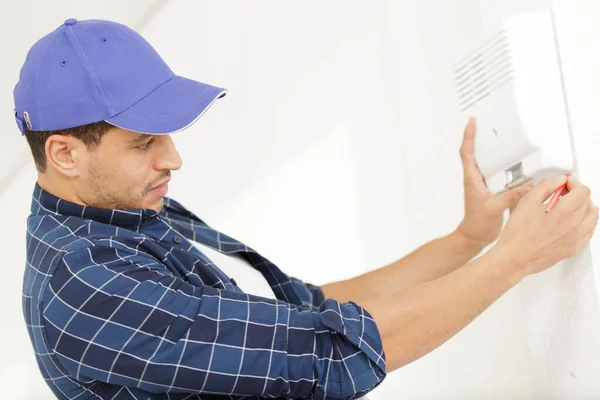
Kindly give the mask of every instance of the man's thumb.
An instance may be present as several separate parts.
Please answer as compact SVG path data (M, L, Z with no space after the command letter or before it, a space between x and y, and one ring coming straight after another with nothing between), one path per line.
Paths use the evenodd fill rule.
M534 186L530 184L526 184L502 193L495 196L492 201L492 207L494 211L498 212L502 212L505 210L516 206L524 195L530 191Z

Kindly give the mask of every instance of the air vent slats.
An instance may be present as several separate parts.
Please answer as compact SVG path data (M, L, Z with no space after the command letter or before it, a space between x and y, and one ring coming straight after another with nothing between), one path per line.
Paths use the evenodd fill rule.
M458 100L461 111L465 111L489 95L502 86L514 79L513 68L510 49L506 32L502 31L481 45L457 64L454 69Z

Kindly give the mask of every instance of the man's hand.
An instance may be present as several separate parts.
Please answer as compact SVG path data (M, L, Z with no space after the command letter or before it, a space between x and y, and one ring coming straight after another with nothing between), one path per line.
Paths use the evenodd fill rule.
M571 177L561 176L551 180L544 180L527 194L519 203L503 230L497 243L487 253L442 277L416 285L396 293L389 292L384 297L365 299L361 304L373 317L379 329L385 351L387 372L406 365L431 351L443 343L468 324L498 298L517 284L526 276L546 270L565 258L573 256L588 244L598 224L599 212L590 197L590 189ZM544 201L566 181L568 193L562 196L552 211L546 214Z
M411 253L388 265L351 279L321 286L325 297L330 297L343 302L353 300L361 304L365 299L395 295L416 285L438 279L454 271L467 263L487 245L498 237L503 225L503 211L519 202L523 193L531 189L532 185L526 185L495 196L489 190L475 160L474 152L475 120L471 119L465 131L462 145L460 151L464 172L465 212L464 219L454 232L426 243Z
M593 235L598 223L599 213L590 196L590 189L571 176L567 178L563 175L553 179L545 179L528 194L523 199L513 213L499 239L497 246L501 247L505 253L510 254L516 264L524 269L526 274L531 274L543 271L561 260L575 255L588 243ZM568 193L562 196L553 210L546 214L544 201L559 187L566 182Z
M489 190L482 174L476 162L474 152L474 145L476 130L475 118L471 117L465 130L462 144L460 150L460 154L463 166L464 178L463 182L464 186L465 216L456 231L481 248L494 241L499 235L502 229L503 221L503 212L507 209L517 205L520 199L533 187L530 183L496 195Z

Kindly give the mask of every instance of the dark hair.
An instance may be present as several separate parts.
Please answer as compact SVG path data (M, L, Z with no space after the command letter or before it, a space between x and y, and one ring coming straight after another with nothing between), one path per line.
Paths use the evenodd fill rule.
M39 172L45 172L47 166L45 150L45 143L49 137L56 134L72 136L80 140L86 145L88 149L92 149L100 143L102 137L113 125L103 121L93 123L76 127L53 131L33 131L25 130L25 136L30 147L36 167Z

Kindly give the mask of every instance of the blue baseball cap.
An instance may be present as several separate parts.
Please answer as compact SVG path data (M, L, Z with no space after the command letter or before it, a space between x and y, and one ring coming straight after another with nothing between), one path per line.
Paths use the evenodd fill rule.
M197 121L216 99L223 97L227 93L224 89L175 75L151 45L139 34L125 25L105 20L89 20L81 21L71 18L52 32L38 40L31 48L20 71L19 80L14 89L15 117L21 133L26 129L33 131L54 131L103 121L128 130L148 134L169 134L185 129Z

